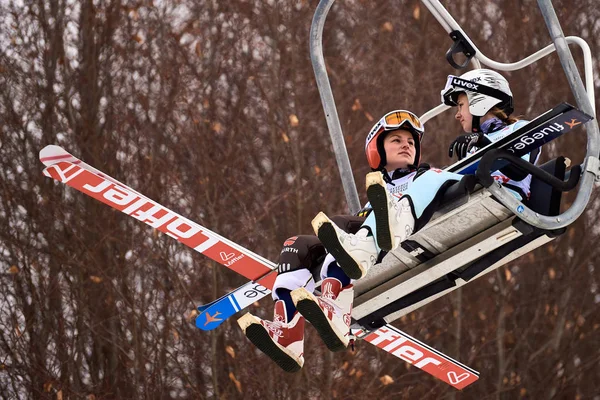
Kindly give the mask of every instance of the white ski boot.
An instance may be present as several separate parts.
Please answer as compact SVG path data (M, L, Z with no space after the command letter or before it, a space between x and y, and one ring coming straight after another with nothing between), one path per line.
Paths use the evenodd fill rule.
M346 349L349 343L351 316L352 306L354 295L353 285L351 284L343 288L341 282L335 278L327 278L323 280L321 287L322 293L320 296L316 296L302 287L291 292L292 299L298 310L315 328L325 344L330 350L335 352Z
M324 246L334 257L340 267L349 278L356 279L362 278L375 263L377 259L378 253L374 237L368 235L368 229L362 229L356 234L350 234L345 232L335 225L324 213L320 212L312 221L312 225L316 234Z
M377 171L367 174L366 179L367 194L370 204L375 215L377 243L382 250L390 251L395 249L413 233L415 222L410 201L406 198L398 199L390 194L387 189L381 173Z
M304 363L303 351L305 318L297 311L292 319L289 323L286 318L285 303L282 299L275 302L273 321L263 320L249 313L245 314L237 321L244 333L252 343L279 365L285 372L296 372L300 370Z

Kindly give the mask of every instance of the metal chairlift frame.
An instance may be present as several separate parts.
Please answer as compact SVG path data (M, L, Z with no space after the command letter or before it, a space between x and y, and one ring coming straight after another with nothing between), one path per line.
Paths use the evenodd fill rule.
M452 248L443 256L431 261L438 264L435 273L426 262L398 277L392 272L398 264L396 259L388 255L375 273L376 277L371 280L372 274L357 282L355 304L353 316L361 328L378 328L373 323L373 313L392 302L410 294L412 290L434 284L446 273L452 271L453 266L438 265L452 263L452 257L462 257L475 251L490 251L501 246L501 240L490 240L485 236L493 232L497 238L524 234L511 227L519 220L541 232L557 232L574 222L583 212L590 198L594 183L600 180L600 134L596 118L584 124L587 134L587 149L576 199L567 210L557 215L543 215L529 208L499 184L494 184L470 196L468 205L444 207L440 212L449 211L448 215L428 224L430 233L443 218L469 218L468 210L475 211L479 205L494 218L499 218L495 226L486 226L487 230ZM421 0L455 42L447 54L448 61L455 67L464 68L470 62L478 69L483 64L497 70L506 71L518 70L556 51L579 108L588 115L595 117L594 85L591 52L589 46L582 38L564 35L550 0L537 0L553 43L517 62L501 63L490 59L482 53L438 0ZM350 212L355 213L360 209L360 205L323 56L322 35L326 17L335 0L321 0L317 8L312 22L310 38L310 54L338 166ZM520 248L513 249L510 254L489 266L481 275L553 239L550 234L531 239ZM437 290L437 293L419 301L415 301L395 312L387 313L384 322L390 322L468 282L457 278L458 283L454 288ZM569 47L569 43L581 47L584 59L585 89ZM424 114L421 118L424 123L450 108L441 103ZM467 61L459 67L453 60L452 50L465 54Z

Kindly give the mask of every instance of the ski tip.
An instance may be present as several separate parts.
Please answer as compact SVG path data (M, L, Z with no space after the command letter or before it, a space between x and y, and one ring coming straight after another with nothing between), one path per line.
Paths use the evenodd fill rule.
M197 310L201 313L206 310L210 307L217 303L218 303L223 300L226 296L224 296L216 300L214 300L206 304L197 306Z
M49 166L61 161L72 161L74 157L69 153L61 147L56 145L48 145L39 151L39 159L44 165Z
M205 311L200 313L195 319L195 323L196 327L204 331L210 331L215 329L221 325L228 317L224 315L220 312L216 311L211 314L210 309L205 309Z

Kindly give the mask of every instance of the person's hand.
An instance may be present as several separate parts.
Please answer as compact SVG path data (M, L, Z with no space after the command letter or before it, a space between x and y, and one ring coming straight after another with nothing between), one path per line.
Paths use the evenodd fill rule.
M486 146L492 142L482 133L472 133L470 134L460 135L450 144L449 149L449 156L451 159L455 153L459 160L461 160L467 156L469 151L474 147L482 148Z

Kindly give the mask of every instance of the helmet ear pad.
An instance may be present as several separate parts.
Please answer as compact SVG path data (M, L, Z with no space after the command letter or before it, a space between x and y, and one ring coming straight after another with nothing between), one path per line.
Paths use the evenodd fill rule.
M374 140L371 140L367 146L366 151L366 155L368 163L372 170L376 171L381 170L386 163L385 156L385 152L383 146L383 137L381 140L381 152L379 151L380 147L379 148L380 137L385 136L386 131L378 133ZM381 155L383 155L383 161Z
M469 112L474 116L482 117L495 106L500 106L502 102L497 99L477 93L471 92L466 92L469 103Z
M384 169L387 163L387 161L386 154L384 145L384 141L385 137L389 135L392 131L385 131L378 135L378 136L375 140L380 160L379 164L377 168L379 170Z

